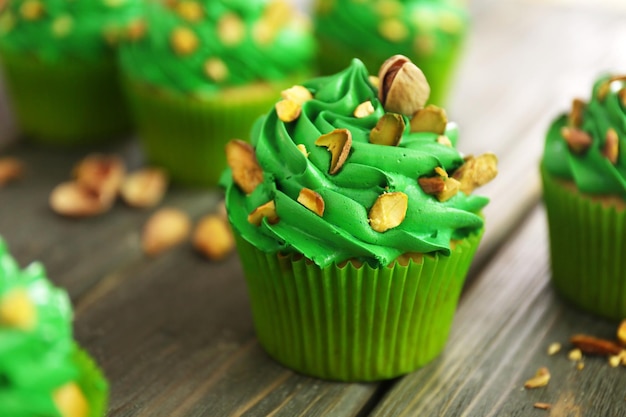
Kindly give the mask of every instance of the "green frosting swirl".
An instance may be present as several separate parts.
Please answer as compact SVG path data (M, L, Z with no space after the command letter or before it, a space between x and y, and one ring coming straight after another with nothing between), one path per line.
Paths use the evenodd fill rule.
M71 324L72 314L70 302L66 293L60 289L54 287L45 277L45 271L39 263L34 263L22 270L7 252L4 242L0 237L0 303L14 291L24 291L36 308L36 321L33 327L27 330L14 327L0 321L0 415L16 417L61 417L53 401L52 392L66 383L77 379L79 372L72 360L74 349Z
M145 4L146 32L139 40L125 44L121 51L121 61L124 71L130 78L178 92L200 94L212 94L224 87L244 85L252 82L279 80L308 71L314 51L314 42L304 18L296 15L286 3L279 0L179 0L170 2L169 7L157 2L149 2ZM176 30L187 32L187 39L191 38L192 45L186 50L177 50L174 39Z
M591 98L582 112L582 123L579 127L590 136L592 140L591 145L584 153L578 154L571 151L562 135L561 130L570 124L568 115L561 115L553 122L548 131L546 138L543 160L543 164L549 173L557 177L574 181L579 190L586 193L602 195L614 195L626 199L626 160L621 151L626 145L626 112L625 105L620 96L625 97L626 82L622 80L611 81L611 77L607 75L598 79L594 84ZM613 128L619 137L619 155L614 165L603 153L607 135L607 131Z
M377 89L368 81L368 73L361 61L355 59L349 68L335 75L316 79L302 84L313 93L314 99L303 103L301 116L292 123L280 122L274 109L253 127L252 138L258 161L264 172L263 182L248 196L234 184L228 168L223 175L222 182L226 189L226 203L231 223L241 237L263 251L301 253L321 267L355 258L375 266L388 265L401 254L413 252L450 254L450 239L461 239L484 226L479 211L489 202L486 198L460 192L446 202L439 202L435 197L426 194L418 184L417 178L433 175L436 167L442 167L450 173L463 164L463 158L455 148L438 143L436 133L409 133L409 123L398 146L386 146L368 143L370 132L385 111L377 97ZM408 195L408 208L405 219L399 226L381 233L373 230L368 223L368 212L380 195L386 192L400 191ZM329 174L330 155L326 148L314 145L317 138L338 128L347 128L352 134L352 148L346 162L336 175ZM247 217L255 208L274 199L279 221L272 225L265 218L258 228L247 221ZM300 190L306 187L320 194L325 203L325 211L321 217L297 202ZM352 113L358 104L370 100L375 112L363 118L355 118ZM446 134L455 144L457 136L457 127L449 123ZM308 158L296 147L303 144L309 153Z
M392 54L401 54L411 57L418 66L422 66L422 61L446 56L460 45L468 26L468 16L464 7L456 0L318 0L316 9L315 28L318 37L349 46L356 56L373 54L385 58Z
M10 52L31 54L44 62L57 63L64 60L86 62L96 62L104 58L111 59L114 51L113 47L128 25L139 16L141 0L91 0L87 1L51 0L10 0L0 16L0 48Z

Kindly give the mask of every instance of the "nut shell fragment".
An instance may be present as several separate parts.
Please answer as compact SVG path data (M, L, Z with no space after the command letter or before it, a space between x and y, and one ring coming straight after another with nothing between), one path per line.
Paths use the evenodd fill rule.
M144 226L142 237L142 248L145 254L149 256L155 256L183 242L188 237L191 227L191 222L187 214L178 209L170 208L163 208L154 213L148 220Z
M343 128L345 129L336 129L329 133L322 135L315 141L315 145L326 147L331 154L331 159L329 171L331 175L337 174L343 166L350 152L352 143L352 136L350 130Z
M125 178L120 191L121 196L128 205L141 208L152 207L158 204L162 199L166 191L168 183L168 179L166 174L163 170L155 168L145 168L132 173Z
M249 143L239 140L230 140L226 146L226 155L227 163L232 171L233 180L246 194L250 194L255 190L257 186L263 182L263 172L257 160L255 150Z
M18 159L13 157L4 157L0 159L0 187L19 179L23 176L24 170L24 166L22 162Z
M315 213L319 216L322 217L325 209L325 203L321 195L314 191L308 188L303 188L300 192L298 196L297 201L307 208Z
M231 253L235 246L234 238L228 222L222 217L218 215L207 215L201 219L195 229L193 236L193 245L195 249L206 257L211 260L219 260L223 259Z
M428 105L428 106L418 111L413 117L410 122L411 132L431 132L442 136L445 132L448 120L444 109L433 105Z
M549 384L550 376L551 376L549 370L545 367L540 367L534 377L528 380L524 383L524 387L528 389L543 387Z
M279 220L278 216L276 212L275 202L272 200L253 210L248 216L248 222L256 226L260 226L262 222L263 218L267 218L270 224L275 224Z
M401 192L385 193L379 196L369 212L369 223L373 230L381 233L400 225L405 219L408 206L408 196Z
M385 113L378 121L375 127L370 132L369 142L375 144L389 146L397 146L401 139L405 129L405 123L402 115L395 113Z
M472 193L475 188L485 185L496 177L497 173L497 157L491 153L486 153L477 157L469 156L463 165L457 169L452 177L460 182L460 190L468 195Z
M430 95L430 87L423 72L405 56L401 55L395 55L386 60L381 67L379 71L378 77L380 81L379 98L385 109L390 112L403 114L410 117L423 107L427 101Z

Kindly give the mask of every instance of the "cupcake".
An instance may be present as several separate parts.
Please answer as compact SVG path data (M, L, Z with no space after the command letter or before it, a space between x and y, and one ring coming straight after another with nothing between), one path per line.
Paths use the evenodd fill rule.
M622 263L626 232L626 160L621 152L626 136L626 77L605 75L594 83L591 99L587 102L575 98L570 112L559 116L551 125L547 133L541 168L543 187L543 196L548 218L552 275L552 283L559 294L579 308L598 315L617 320L626 317L626 264Z
M311 80L282 92L285 98L253 126L251 144L236 140L226 146L229 168L224 172L225 202L249 290L253 317L259 342L272 357L288 367L305 374L328 379L348 381L368 381L392 378L414 370L436 357L444 347L465 276L483 232L484 221L480 211L489 200L472 194L474 188L491 180L497 172L494 154L463 158L454 146L458 135L456 124L448 123L444 109L431 105L423 107L430 89L422 72L404 56L393 56L383 66L379 77L370 77L364 64L356 58L344 72Z
M370 71L377 71L384 60L392 54L402 54L411 58L423 71L431 85L430 103L442 105L448 91L454 68L458 60L468 25L468 15L462 0L316 0L314 12L314 31L319 44L318 63L323 74L331 74L345 68L354 56L360 57Z
M47 281L42 265L35 263L22 270L7 252L5 244L0 237L0 380L0 415L15 417L101 417L105 415L108 386L101 372L87 354L77 346L72 337L72 310L67 294Z
M140 0L102 0L78 1L56 0L14 0L0 2L0 57L11 104L18 123L24 134L39 142L55 145L82 145L107 141L130 130L131 124L119 80L114 47L119 38L125 35L126 27L136 19Z
M215 186L225 166L224 146L232 137L246 137L254 120L277 99L281 90L299 80L308 70L314 51L314 43L306 21L284 1L190 0L170 0L165 2L147 2L145 6L145 26L135 40L122 47L121 62L125 75L128 93L144 150L149 161L168 170L173 181L189 185Z

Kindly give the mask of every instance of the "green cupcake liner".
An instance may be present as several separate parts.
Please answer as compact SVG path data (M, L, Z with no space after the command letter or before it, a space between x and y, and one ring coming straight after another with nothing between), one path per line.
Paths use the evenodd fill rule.
M96 63L78 63L71 61L66 61L56 64L41 62L32 56L2 51L1 56L5 79L11 105L20 128L26 136L39 143L58 146L90 145L107 142L130 131L132 127L130 117L119 81L115 59L111 57Z
M429 57L423 57L412 54L407 55L424 73L431 88L431 92L428 103L443 106L449 91L454 73L462 47L459 43L458 47L450 48L445 54ZM353 58L358 58L365 64L371 75L377 75L381 65L386 59L399 52L390 51L389 55L380 55L365 51L356 51L346 46L338 44L335 40L318 37L318 66L321 74L333 74L346 68Z
M73 360L79 370L80 374L77 383L85 396L89 404L89 417L102 417L106 415L109 390L108 384L102 372L90 356L76 344L73 354Z
M548 221L552 275L552 283L559 294L576 306L588 312L619 321L626 317L626 233L626 210L618 208L614 205L590 197L565 186L548 173L542 165L541 172L543 187L543 195Z
M237 245L248 287L256 332L260 343L270 355L285 366L304 374L326 379L346 381L372 381L392 378L413 371L435 358L444 348L467 271L482 235L482 231L459 242L449 257L438 255L424 256L420 262L409 262L407 266L397 264L389 267L373 268L368 265L357 267L349 262L344 266L332 266L321 268L306 259L262 252L238 236Z
M172 93L127 79L126 88L144 152L150 163L163 167L168 171L173 181L192 186L216 186L220 176L226 165L224 148L228 141L235 138L248 141L250 134L250 130L255 120L269 110L280 97L280 93L283 89L292 86L293 82L282 82L278 84L260 84L225 90L210 98L197 98L187 95ZM290 81L298 81L302 78L295 78Z

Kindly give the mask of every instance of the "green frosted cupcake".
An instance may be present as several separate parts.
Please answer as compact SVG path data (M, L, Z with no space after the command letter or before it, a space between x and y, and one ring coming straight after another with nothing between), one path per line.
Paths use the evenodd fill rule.
M215 186L225 166L224 146L230 139L247 137L253 121L278 99L282 90L294 84L308 71L314 50L313 40L306 21L282 1L255 0L251 1L229 0L175 0L164 3L150 2L146 4L146 31L135 41L122 48L121 61L125 73L127 89L145 154L151 163L167 169L174 181L190 185Z
M130 116L127 111L118 75L114 46L118 40L126 35L127 27L137 18L140 0L102 0L80 1L54 0L16 0L2 3L5 7L0 12L0 55L10 101L19 126L24 134L36 141L53 145L84 145L107 141L127 132L131 129Z
M389 90L379 92L361 61L355 59L346 70L331 76L311 80L286 92L284 99L254 125L251 144L233 140L226 147L229 167L221 178L226 190L225 200L247 282L258 340L273 358L296 371L323 378L348 381L368 381L386 379L410 372L435 358L444 347L467 271L481 237L484 223L480 212L489 200L472 194L472 189L491 180L496 174L496 160L492 153L464 159L454 147L457 137L457 126L447 122L443 110L432 106L421 108L428 97L428 85L420 70L404 57L393 56L386 64ZM298 117L288 117L293 106L300 111Z
M101 417L105 415L108 392L108 385L101 372L89 356L77 346L72 337L72 311L68 296L63 290L55 287L47 280L42 265L35 263L21 270L7 251L4 243L0 237L0 378L3 382L0 388L0 415L15 417Z
M422 69L429 81L432 91L430 102L442 106L448 93L453 73L460 55L468 27L468 13L462 0L315 0L314 21L315 34L319 44L318 63L323 74L331 74L345 68L353 57L359 57L366 65L369 71L374 73L388 56L395 54L406 55Z
M552 124L547 134L543 159L541 165L544 201L548 218L552 275L552 281L557 291L566 299L583 310L616 320L626 318L626 265L623 261L626 248L626 160L621 151L626 144L626 77L606 75L595 81L591 98L588 103L576 98L569 114L559 116Z

